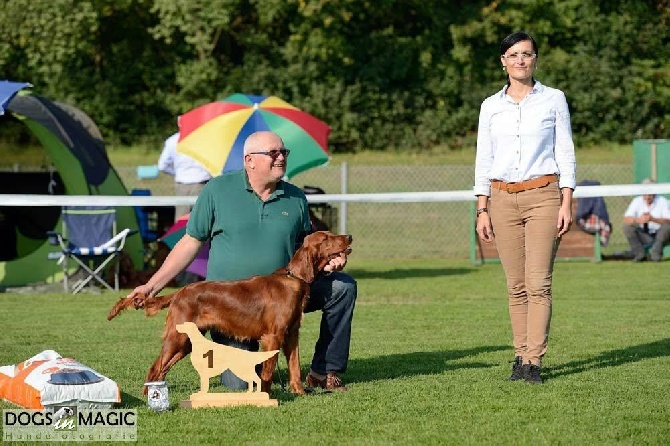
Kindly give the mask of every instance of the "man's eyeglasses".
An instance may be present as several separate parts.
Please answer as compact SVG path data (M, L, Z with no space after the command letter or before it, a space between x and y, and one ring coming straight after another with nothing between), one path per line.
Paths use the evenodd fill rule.
M524 53L513 53L508 55L504 55L503 57L508 60L514 62L518 61L519 60L531 60L535 58L536 57L536 53L523 52Z
M253 152L249 152L249 154L260 154L270 156L274 161L278 158L280 154L285 158L289 157L290 151L289 149L278 149L280 150L261 151Z

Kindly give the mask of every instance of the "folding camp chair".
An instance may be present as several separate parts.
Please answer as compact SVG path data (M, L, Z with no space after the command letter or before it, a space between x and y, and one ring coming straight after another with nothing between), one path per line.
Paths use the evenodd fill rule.
M155 267L155 263L154 258L158 250L158 243L159 235L165 231L161 227L163 219L161 215L163 207L141 206L135 206L134 209L138 224L139 231L143 244L143 252L144 258L143 263L144 269L149 269ZM151 189L141 189L137 188L131 190L131 196L151 196ZM170 227L174 219L174 216L169 216Z
M76 294L93 279L112 291L119 291L119 264L118 259L123 249L127 236L131 233L130 229L126 229L116 234L116 209L111 207L87 206L76 207L62 207L62 234L54 231L49 232L50 240L61 247L61 255L57 263L62 264L64 275L64 288L66 292L70 291L68 285L68 262L71 258L87 275L76 281L72 287L72 293ZM105 267L114 260L114 289L102 276Z
M157 216L151 215L152 213L147 206L135 206L134 209L138 224L141 237L144 244L155 242L159 239L159 235L156 229L157 223ZM131 189L131 196L151 196L151 191L148 189L136 189Z

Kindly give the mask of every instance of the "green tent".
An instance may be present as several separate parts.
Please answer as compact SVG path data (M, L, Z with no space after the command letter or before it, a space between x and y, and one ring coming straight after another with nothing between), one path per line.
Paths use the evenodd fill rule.
M17 119L28 127L42 145L52 167L38 172L0 172L0 194L109 195L129 195L119 176L110 163L100 133L92 119L82 111L70 105L54 102L24 89L10 99L4 108L5 115L0 118L0 125L7 119ZM19 286L37 282L61 281L62 277L61 267L57 265L55 260L49 259L49 253L58 252L57 248L49 244L46 234L47 230L61 230L60 207L12 207L0 206L0 231L3 235L4 247L0 248L0 286ZM117 212L117 228L138 229L138 224L133 207L118 207ZM142 240L138 233L127 240L125 250L132 257L137 269L142 266L143 255Z

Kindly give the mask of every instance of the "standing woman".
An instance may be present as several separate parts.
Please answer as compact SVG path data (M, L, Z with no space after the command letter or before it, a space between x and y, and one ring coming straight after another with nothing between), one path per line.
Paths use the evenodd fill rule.
M500 58L502 69L508 73L507 83L501 91L489 97L482 103L479 117L474 190L477 200L477 234L484 242L491 242L494 238L506 277L515 356L510 381L523 380L530 383L543 383L540 374L542 358L546 354L552 307L552 277L555 254L561 236L568 231L572 222L571 201L576 182L576 165L568 105L563 91L543 85L533 78L539 54L535 39L523 32L516 32L506 37L500 44Z

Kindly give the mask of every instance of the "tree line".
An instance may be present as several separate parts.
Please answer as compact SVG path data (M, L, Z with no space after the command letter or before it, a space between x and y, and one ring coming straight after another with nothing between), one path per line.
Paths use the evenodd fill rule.
M0 78L33 83L38 94L79 107L93 117L108 142L118 144L155 143L176 130L176 116L194 107L236 93L275 95L327 122L332 128L330 146L334 151L381 150L389 148L423 150L439 144L455 148L474 144L480 101L502 88L506 78L499 59L499 42L508 34L522 29L535 37L539 46L537 80L565 91L572 114L573 129L577 143L627 142L639 138L665 138L670 126L670 0L147 0L4 0L0 22Z

